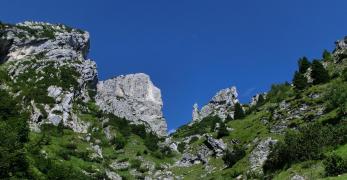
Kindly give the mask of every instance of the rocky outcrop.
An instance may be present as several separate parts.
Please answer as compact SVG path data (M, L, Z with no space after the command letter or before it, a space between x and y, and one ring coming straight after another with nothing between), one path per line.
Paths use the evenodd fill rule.
M78 117L72 110L73 103L78 99L86 102L91 99L90 95L91 89L95 88L97 80L97 72L95 62L86 58L89 50L89 33L81 30L73 29L63 25L55 25L47 23L35 22L26 22L13 25L5 25L5 28L1 29L0 44L1 49L6 50L6 53L2 53L2 61L5 61L8 66L7 70L9 75L15 86L23 86L21 81L32 82L33 85L40 84L40 87L18 87L21 88L27 88L31 91L46 91L47 94L40 94L40 96L48 96L54 100L49 104L36 102L34 99L30 103L32 114L30 124L31 129L38 132L40 126L47 123L57 125L62 122L65 126L70 128L79 133L86 133L90 124L80 121ZM69 85L70 88L64 87L60 87L64 84ZM70 77L68 83L63 77ZM46 86L48 89L41 89ZM75 82L77 84L68 84ZM61 80L61 83L56 82Z
M124 76L120 76L115 78L104 81L100 81L97 86L97 90L96 101L97 105L104 111L126 119L136 124L145 124L149 126L151 130L161 136L165 136L167 133L167 125L163 116L162 110L163 104L161 97L161 90L154 86L148 75L141 73L137 74L132 74Z
M271 147L278 142L276 141L278 140L273 140L272 138L268 138L268 139L261 141L255 148L251 153L249 158L250 166L250 170L252 173L259 174L263 174L263 166L267 159L270 153Z
M178 161L177 161L175 165L179 167L189 167L195 164L199 164L203 163L204 164L208 163L209 160L208 159L215 153L205 145L201 145L199 149L196 153L192 154L193 153L185 152L182 156L182 158Z
M215 156L217 157L221 157L223 156L226 149L227 149L227 145L224 143L222 139L218 140L213 138L212 136L207 135L205 136L206 138L206 143L211 150L213 150Z
M261 100L265 100L266 98L267 93L262 93L260 94L256 94L256 95L252 97L250 104L250 106L255 106L259 103L259 99L262 98L264 98Z
M336 47L333 54L334 55L336 60L335 62L338 63L342 61L342 60L347 58L347 37L344 38L344 39L336 41L335 43Z
M89 33L81 30L73 29L63 25L55 25L47 23L37 22L30 22L26 22L17 24L16 26L10 26L4 30L4 35L0 38L4 41L8 42L12 45L8 49L8 53L5 59L9 61L18 60L34 56L44 57L49 59L60 60L67 60L86 59L89 48Z
M197 122L202 120L203 119L208 116L217 116L224 120L228 117L234 118L234 112L233 107L234 109L235 104L239 102L237 98L238 96L237 90L236 87L230 87L232 88L227 88L220 91L212 98L212 100L199 111L198 109L198 105L196 104L194 105L193 110L193 122Z

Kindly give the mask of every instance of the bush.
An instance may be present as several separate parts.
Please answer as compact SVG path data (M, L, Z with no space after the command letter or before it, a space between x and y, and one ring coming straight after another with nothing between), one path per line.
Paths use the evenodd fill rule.
M272 149L268 159L265 163L264 168L264 172L273 172L279 169L289 166L294 163L299 162L310 160L315 160L322 159L324 151L325 149L338 146L340 144L344 144L347 140L347 136L345 132L347 131L347 124L343 123L335 126L330 125L314 124L310 124L300 128L299 131L288 131L285 135L283 142L279 142L270 149Z
M328 72L324 67L318 60L314 60L312 63L312 69L311 76L313 79L313 84L319 84L328 82L330 78Z
M132 133L133 133L143 138L144 137L145 137L147 133L146 134L146 129L144 125L142 124L140 125L131 125L131 129Z
M339 113L343 114L341 115L346 115L347 113L347 84L344 82L337 81L337 82L332 83L328 88L324 96L324 98L327 103L327 109L330 110L337 108L338 108Z
M293 82L294 85L297 90L302 90L306 88L308 84L307 82L307 78L302 74L297 71L296 71L294 75Z
M217 133L217 137L218 139L229 135L229 131L228 131L226 126L225 123L220 123L220 126Z
M345 81L347 81L347 68L345 68L342 73L342 79Z
M139 169L141 165L142 162L141 161L137 159L134 159L130 161L131 166L130 167L134 169Z
M178 151L181 153L183 153L185 149L186 143L182 142L178 144Z
M232 151L228 150L227 151L225 155L223 156L223 160L225 164L226 164L228 168L230 168L240 160L244 157L245 157L246 153L244 149L245 148L243 148L239 146L235 146L233 150Z
M127 142L125 138L120 134L116 136L116 137L111 140L111 144L115 145L116 150L123 149L125 146Z
M347 161L343 159L339 156L335 154L329 156L324 160L323 164L324 162L326 176L336 176L347 172Z
M29 134L29 130L28 123L29 115L25 113L21 113L19 105L18 107L18 102L11 98L9 94L3 90L0 90L0 141L0 179L22 179L27 176L28 163L26 157L26 152L24 146L29 140L28 136Z
M158 146L159 138L152 132L150 133L148 133L145 138L144 141L145 146L151 151L155 151L158 150L159 147Z

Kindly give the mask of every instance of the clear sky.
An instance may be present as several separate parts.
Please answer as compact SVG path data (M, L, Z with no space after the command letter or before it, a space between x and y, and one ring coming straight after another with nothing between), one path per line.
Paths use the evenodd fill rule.
M100 79L105 79L118 75L139 72L143 72L149 74L154 82L162 91L164 103L164 113L168 121L169 129L174 129L190 121L193 102L198 102L200 106L206 104L218 90L234 85L238 87L241 102L248 102L255 93L268 90L272 83L277 83L291 80L298 58L305 55L311 58L319 58L324 49L332 50L334 46L334 41L347 35L347 0L241 0L154 0L23 0L1 0L0 20L4 22L15 23L27 20L44 21L55 23L61 23L89 31L91 35L91 48L89 57L97 62Z

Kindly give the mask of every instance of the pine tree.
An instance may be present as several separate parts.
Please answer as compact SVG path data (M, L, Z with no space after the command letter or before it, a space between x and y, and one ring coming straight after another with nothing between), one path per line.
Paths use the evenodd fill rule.
M241 105L239 104L241 103L236 103L235 106L234 119L241 119L245 117L245 114Z
M255 106L259 106L258 107L264 104L265 103L265 99L263 95L261 94L260 94L257 101L257 105Z
M307 82L307 78L302 74L297 71L296 71L294 75L293 82L294 85L297 90L302 90L306 88L308 84Z
M312 71L311 76L313 79L313 84L319 84L328 82L330 78L328 72L324 67L318 60L314 60L312 63Z
M332 57L330 52L325 49L326 50L324 50L322 55L323 59L328 61L332 60Z
M306 73L307 69L311 66L311 64L306 57L302 57L304 58L300 58L298 62L299 70L300 73Z

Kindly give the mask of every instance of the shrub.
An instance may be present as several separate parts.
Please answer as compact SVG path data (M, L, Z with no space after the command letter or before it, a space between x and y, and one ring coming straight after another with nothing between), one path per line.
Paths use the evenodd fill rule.
M270 149L272 149L268 159L265 163L264 168L264 172L272 172L290 165L297 162L301 162L309 160L314 160L321 159L324 155L324 150L327 148L336 147L337 145L346 143L347 139L347 135L345 133L347 130L347 125L345 123L334 126L330 125L314 124L310 124L300 128L299 131L288 131L285 135L283 142L279 142Z
M116 136L116 137L111 140L111 144L115 145L115 147L117 150L122 149L124 148L127 142L123 135L120 134Z
M217 133L217 137L218 139L229 135L229 131L228 131L226 126L225 123L220 123L220 126Z
M324 67L318 60L314 60L312 63L312 69L311 76L313 79L313 84L319 84L328 82L330 78L328 72Z
M230 168L240 160L244 157L245 157L246 153L244 149L240 146L235 146L233 150L232 151L228 150L227 151L223 157L223 160L225 164L226 164L228 168Z
M337 81L337 82L332 83L328 88L324 96L324 98L327 103L327 109L330 110L337 108L342 115L345 115L347 112L347 84L344 82Z
M0 90L0 141L0 179L23 179L23 177L26 177L28 167L28 163L26 157L26 152L24 148L25 143L29 142L28 134L29 136L29 130L28 123L29 115L25 113L20 113L20 106L18 106L18 102L11 98L9 94L3 90Z
M199 140L199 138L195 136L193 137L192 137L189 143L189 144L193 144L195 142Z
M137 159L134 159L130 161L131 166L130 167L134 169L139 169L141 165L142 162L141 161Z
M298 62L299 70L299 72L303 74L304 72L305 74L307 70L311 65L312 64L308 61L307 57L302 57L304 58L300 58Z
M183 153L185 149L186 143L182 142L178 144L178 151L181 153Z
M345 81L347 81L347 68L345 68L342 73L342 79Z
M306 88L308 84L307 82L307 78L302 74L297 71L296 71L294 75L293 82L294 85L297 90L302 90Z
M159 148L158 146L159 138L152 132L150 133L148 133L145 138L144 141L145 146L151 151L155 151Z
M146 136L146 129L144 125L142 124L140 125L132 125L131 128L132 133L133 133L143 138L144 137Z
M336 176L347 172L347 161L343 159L339 156L335 154L329 156L324 160L323 164L324 162L326 176Z

